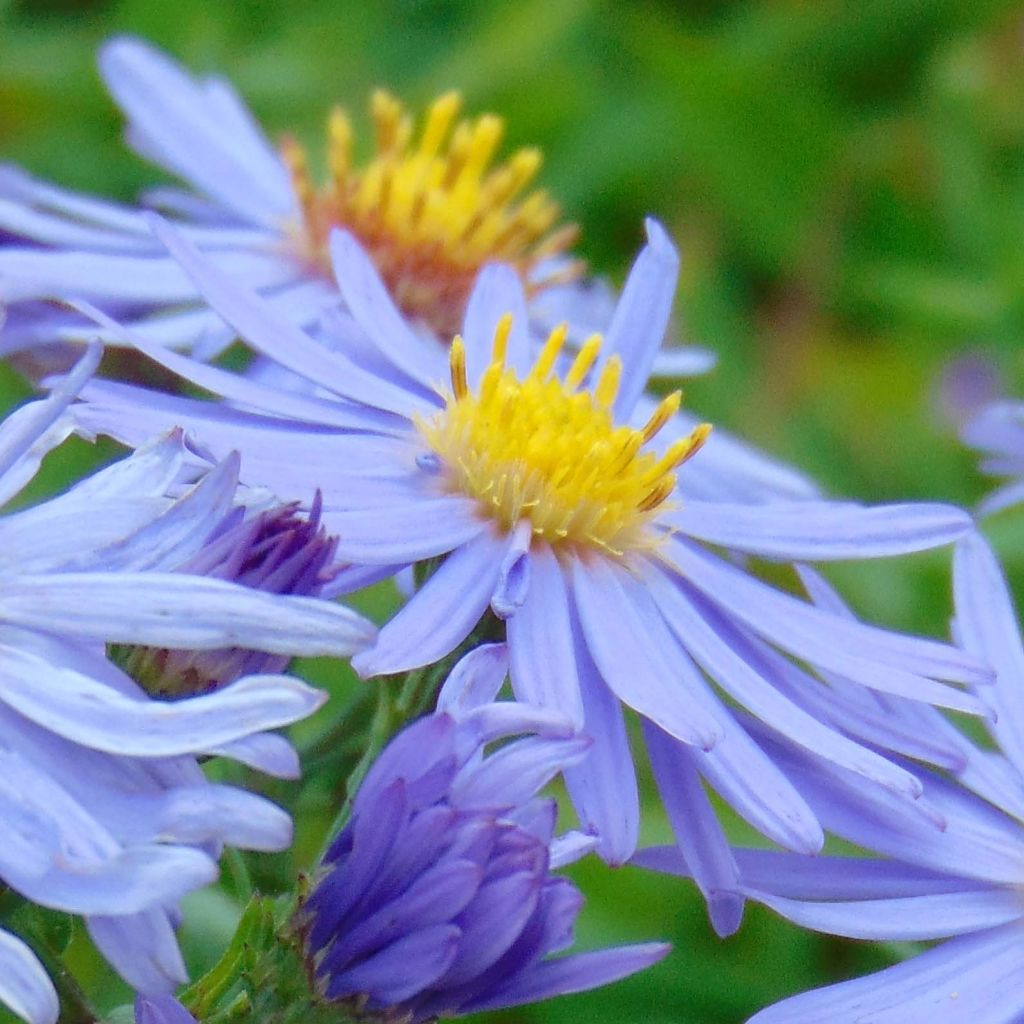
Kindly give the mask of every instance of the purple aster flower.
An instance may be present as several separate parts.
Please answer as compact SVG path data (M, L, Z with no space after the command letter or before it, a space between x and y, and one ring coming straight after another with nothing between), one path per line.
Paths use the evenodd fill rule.
M0 818L5 824L5 841L0 846L0 881L32 902L85 917L91 936L119 973L143 993L163 992L185 977L173 930L179 897L216 877L216 859L223 844L259 850L280 850L291 842L291 824L285 812L261 797L205 780L196 755L225 755L277 776L296 775L298 758L283 737L267 732L307 716L323 702L323 695L291 677L250 674L213 693L168 703L152 700L102 653L105 642L183 649L249 648L283 656L305 653L349 655L372 639L372 627L346 608L310 598L258 592L228 581L180 571L237 500L237 457L212 466L185 445L177 431L82 481L57 498L0 516ZM93 349L47 398L24 405L0 424L0 501L8 502L30 481L43 457L72 431L66 409L99 359ZM57 1020L56 998L38 963L18 940L3 933L0 937L0 1000L32 1024Z
M1000 401L989 405L967 424L963 432L963 439L970 446L980 451L984 457L979 467L987 475L1010 478L981 504L981 510L988 514L1024 502L1024 402Z
M414 723L392 741L369 772L355 798L351 818L329 850L311 896L299 912L311 975L320 1000L343 1003L367 1018L419 1022L536 1001L556 995L587 990L620 979L662 959L669 947L654 943L552 958L570 947L583 896L571 882L550 872L588 847L578 836L555 837L556 804L536 794L555 774L580 760L588 741L572 737L572 723L549 712L512 703L480 705L460 716L442 711ZM509 741L486 755L484 746L528 731L534 735ZM456 682L474 687L473 671L462 670Z
M808 857L778 852L742 850L736 852L745 892L801 926L852 938L876 940L946 940L911 959L873 975L793 997L757 1014L750 1024L902 1024L926 1019L931 1024L1010 1024L1024 1019L1024 996L1019 975L1024 946L1024 718L1021 695L1024 678L1024 648L1011 598L994 554L980 535L958 541L954 563L955 606L954 632L965 649L989 660L997 670L996 682L985 695L999 717L987 724L997 750L981 749L932 709L912 709L898 701L889 708L896 726L915 729L959 754L960 768L950 775L918 769L925 790L921 801L942 824L942 831L877 790L865 789L854 776L792 747L778 751L828 830L882 857ZM637 859L646 866L681 874L689 873L674 849L642 850Z
M415 132L411 115L389 94L376 92L369 107L375 131L372 156L361 165L353 159L354 131L348 115L339 108L332 111L327 124L328 176L322 186L311 179L305 154L295 139L286 139L279 152L272 147L230 85L222 79L195 79L167 56L138 39L118 38L104 45L98 61L104 81L128 119L127 138L138 153L181 179L188 189L159 188L143 200L174 215L182 231L209 251L214 263L266 297L280 317L310 328L340 299L332 281L328 237L333 227L344 226L362 240L404 314L421 329L425 347L446 343L458 329L474 277L485 263L498 260L514 266L531 296L539 322L572 310L573 316L602 328L610 311L607 287L581 280L582 265L567 254L577 230L558 224L560 210L544 191L527 191L541 164L540 151L528 147L495 164L504 123L494 115L459 121L459 94L450 91L433 102ZM153 239L138 211L38 182L12 167L0 172L0 229L27 243L0 250L1 299L12 304L73 294L97 302L109 313L145 311L135 327L151 341L213 354L232 340L232 331L202 305L195 287ZM81 338L82 328L37 308L5 334L6 351L62 337ZM688 348L672 352L666 373L703 373L713 362L708 353Z
M843 674L849 682L979 714L985 708L975 696L937 681L982 682L991 674L975 657L945 645L860 624L776 589L710 549L710 545L774 560L878 557L948 543L970 528L967 514L942 505L865 506L809 500L752 505L714 499L730 488L690 459L707 432L678 418L678 393L646 405L642 393L671 308L677 263L674 250L659 225L649 222L649 243L632 270L605 342L593 337L572 360L559 357L564 333L555 331L536 360L525 327L524 298L516 276L498 265L484 270L469 302L463 338L452 344L447 387L391 303L372 266L350 235L334 236L338 280L360 329L375 344L359 364L324 350L202 258L189 243L162 226L160 232L217 311L259 351L331 392L333 400L277 391L140 342L149 354L196 384L259 413L162 396L97 381L76 413L85 431L108 431L123 440L169 422L184 423L216 451L238 446L254 478L284 496L322 488L324 522L339 535L338 556L363 568L346 578L351 587L428 559L445 559L354 664L364 676L398 672L437 662L461 644L488 609L505 621L512 683L517 699L561 711L596 740L587 761L567 772L568 787L585 826L600 835L600 853L614 863L628 859L636 844L639 810L622 705L640 713L654 769L682 846L702 868L704 891L725 894L715 917L723 932L737 924L739 904L728 895L736 870L702 785L706 781L763 833L793 850L817 851L823 836L813 810L714 689L788 737L911 801L921 790L915 776L822 720L822 684L803 667Z

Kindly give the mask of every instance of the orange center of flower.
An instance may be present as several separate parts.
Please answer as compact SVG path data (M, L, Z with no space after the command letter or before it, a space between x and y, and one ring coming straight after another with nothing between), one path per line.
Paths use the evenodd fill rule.
M455 123L461 100L456 92L445 93L430 106L417 139L411 117L400 102L382 90L373 94L370 109L375 130L375 150L365 166L352 165L353 128L348 115L338 107L331 113L328 129L329 180L319 189L312 183L304 150L292 139L285 140L283 152L304 217L296 235L303 257L330 274L327 241L332 228L342 226L353 232L366 248L397 303L408 316L422 321L444 338L457 331L475 275L487 261L503 261L516 267L529 291L577 277L582 269L579 263L563 261L559 269L538 281L536 269L542 261L563 255L577 236L574 225L558 226L559 208L542 190L523 193L538 171L542 157L537 149L520 149L503 163L492 165L503 131L503 120L491 114Z
M445 490L475 498L482 511L508 531L526 518L535 536L557 546L597 549L615 557L656 546L660 535L650 526L676 487L676 469L701 447L711 428L703 423L687 436L670 443L662 454L644 449L677 411L682 395L677 391L664 398L643 428L615 424L612 409L621 376L621 362L616 355L607 360L589 391L579 389L598 357L603 340L597 334L586 341L562 378L552 372L567 336L564 326L553 331L529 373L522 380L504 362L512 318L505 316L496 331L492 360L474 391L468 386L463 341L456 335L450 350L451 393L446 396L446 407L432 417L417 421L418 429L441 461Z

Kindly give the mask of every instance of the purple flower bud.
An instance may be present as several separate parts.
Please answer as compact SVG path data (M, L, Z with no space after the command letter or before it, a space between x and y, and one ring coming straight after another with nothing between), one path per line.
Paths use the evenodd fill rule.
M300 516L296 504L284 505L252 515L239 506L225 517L194 556L176 568L181 572L225 580L270 593L316 597L331 578L335 542L320 524L321 501L318 493L308 517ZM110 651L113 658L151 695L167 699L191 696L220 688L245 675L283 672L290 658L237 647L198 651L120 645Z
M583 897L572 883L551 873L551 868L589 845L570 837L554 838L556 802L535 795L552 777L584 756L590 741L572 735L571 725L551 713L517 704L489 704L457 720L444 712L422 719L402 732L382 753L355 798L351 819L328 852L321 875L298 917L318 997L358 1013L417 1022L533 1001L609 983L654 963L668 951L665 945L649 944L552 959L549 955L569 948ZM525 732L532 732L484 755L485 744Z
M135 1018L136 1024L196 1024L195 1019L173 996L166 994L146 996L140 995L136 997L135 1006Z

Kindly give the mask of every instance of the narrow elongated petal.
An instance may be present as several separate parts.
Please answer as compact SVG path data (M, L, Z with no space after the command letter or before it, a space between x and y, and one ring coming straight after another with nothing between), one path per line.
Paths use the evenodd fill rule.
M0 930L0 1002L19 1018L31 1024L58 1024L59 1006L57 995L51 982L38 958L21 940L5 931Z
M336 280L349 311L359 324L370 336L380 352L396 369L428 387L443 377L446 367L440 351L428 347L412 331L397 309L377 271L361 247L349 232L335 229L330 236L330 250Z
M237 213L258 223L270 223L293 212L294 199L284 168L268 144L255 149L252 129L242 137L247 143L243 159L235 148L239 132L225 130L222 92L220 104L211 108L210 98L183 70L161 53L137 39L123 37L112 41L101 51L100 66L108 88L131 121L158 147L163 161L190 182Z
M653 217L645 221L647 244L636 259L618 302L606 335L605 359L616 354L623 360L623 374L615 407L620 415L628 418L646 386L668 324L677 285L680 256L663 228Z
M0 644L0 696L11 707L50 730L92 748L132 756L168 756L196 750L207 750L259 731L289 724L306 716L322 704L327 696L288 676L250 676L214 693L171 703L129 698L80 672L51 665L17 648ZM44 690L38 686L41 671L47 671L48 687Z
M53 620L65 621L68 633L85 639L197 650L236 646L282 654L346 656L372 642L375 628L365 619L344 606L310 598L266 594L220 580L173 573L148 573L129 576L94 572L62 573L58 587L49 576L24 574L8 583L0 597L0 615L7 621L32 628L46 628Z
M684 742L709 749L722 737L722 728L705 705L678 682L678 672L673 669L671 652L674 646L646 590L625 576L596 560L586 565L579 561L572 562L573 593L589 649L603 678L621 700Z
M505 989L476 1001L465 1008L467 1012L479 1012L532 1003L552 996L588 990L621 979L655 964L667 955L672 947L661 943L648 943L574 955L541 963Z
M570 619L568 583L555 556L546 545L537 544L531 552L531 582L523 604L506 624L512 683L518 700L556 709L570 718L580 729L583 725L584 714L573 647L574 634Z
M508 337L505 363L521 376L529 371L532 361L531 344L527 327L529 321L525 297L519 276L510 266L502 264L488 264L480 272L473 287L465 313L463 335L466 346L467 376L470 386L475 387L491 359L492 348L499 322L505 315L511 315L511 325Z
M644 734L656 781L680 848L692 871L694 879L707 901L713 927L720 937L728 937L740 927L744 904L738 866L724 833L715 815L686 747L677 743L660 730L645 721Z
M774 504L768 507L688 501L678 510L667 514L664 519L684 534L731 549L770 558L816 561L884 557L924 550L956 541L971 528L971 517L953 506L930 504L863 506L847 503L803 502Z
M438 661L461 643L477 623L487 606L496 580L503 542L487 531L451 554L415 596L381 631L376 646L353 658L353 667L364 677L403 671Z

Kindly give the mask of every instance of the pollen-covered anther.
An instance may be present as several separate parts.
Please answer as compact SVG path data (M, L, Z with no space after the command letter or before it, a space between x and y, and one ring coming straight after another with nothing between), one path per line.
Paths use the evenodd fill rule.
M597 549L616 557L656 546L659 535L650 525L675 490L677 468L701 447L711 428L704 423L659 453L645 449L680 407L681 394L676 391L662 400L642 429L616 424L612 413L621 374L621 361L614 354L596 370L603 342L598 334L586 340L561 378L553 371L566 341L566 327L555 328L523 379L505 363L512 318L505 316L496 329L491 361L473 389L467 379L465 347L457 335L450 348L451 389L444 410L416 424L443 467L439 478L448 491L474 498L484 513L508 530L528 519L534 535L553 544ZM580 387L596 373L588 391Z
M543 261L563 255L576 239L575 225L558 226L559 208L543 190L523 194L541 167L541 152L532 148L519 149L504 163L493 165L505 129L502 119L491 114L456 122L462 100L457 92L444 93L428 108L417 138L412 118L399 101L380 89L371 96L370 111L374 132L373 151L367 163L353 161L354 130L346 112L338 107L331 112L327 128L328 182L318 188L311 179L306 154L294 140L286 138L281 151L291 175L302 219L294 234L303 256L329 274L328 238L333 227L348 228L367 250L401 309L447 338L457 329L475 276L485 263L499 260L515 267L530 290L576 278L583 266L563 260L558 270L539 280L535 269Z

